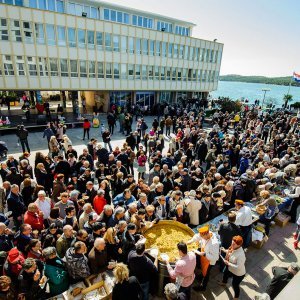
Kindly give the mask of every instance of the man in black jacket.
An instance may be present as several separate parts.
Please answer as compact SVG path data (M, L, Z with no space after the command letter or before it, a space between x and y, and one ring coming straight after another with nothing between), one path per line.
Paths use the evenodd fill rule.
M30 154L30 150L28 142L28 132L25 128L24 125L20 125L17 130L17 135L20 141L22 148L24 154L25 150L25 144L27 149L27 150Z
M297 273L300 269L299 265L295 263L291 263L291 264L288 268L278 267L274 267L272 268L272 272L274 276L271 281L271 282L267 288L266 292L270 297L272 300L276 298L277 296L291 280Z

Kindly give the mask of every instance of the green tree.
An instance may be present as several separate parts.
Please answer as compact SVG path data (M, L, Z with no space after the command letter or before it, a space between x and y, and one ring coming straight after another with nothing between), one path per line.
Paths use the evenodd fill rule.
M285 94L283 98L284 102L284 108L286 108L288 104L288 101L289 103L292 99L294 97L290 94Z

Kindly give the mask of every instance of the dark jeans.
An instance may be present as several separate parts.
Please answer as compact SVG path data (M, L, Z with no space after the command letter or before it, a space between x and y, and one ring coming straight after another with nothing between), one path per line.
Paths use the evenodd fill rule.
M143 300L148 300L149 298L149 292L150 282L148 282L140 284L143 291Z
M228 270L228 267L226 267L223 275L223 279L222 281L223 283L227 283L229 277L232 277L232 285L234 292L234 298L239 298L240 292L240 284L244 278L245 276L246 275L241 276L237 276L232 273Z
M89 139L89 133L90 129L88 128L85 129L84 127L84 130L83 139L85 139L86 134L88 139Z
M169 136L171 131L171 127L170 126L166 126L166 135Z
M114 125L109 124L111 125L109 125L109 129L111 136L114 132Z
M30 152L29 143L28 145L28 140L26 139L24 140L20 140L21 146L22 146L23 154L26 150L25 151L25 146L26 144L27 151Z
M187 287L183 287L181 286L179 290L179 293L184 293L186 296L186 300L190 300L191 298L191 285Z
M127 165L127 169L128 175L129 173L133 175L134 175L134 171L133 164L129 164Z
M248 225L250 226L240 226L241 232L242 232L242 236L244 241L243 248L248 248L248 246L249 246L251 242L252 232L252 225Z

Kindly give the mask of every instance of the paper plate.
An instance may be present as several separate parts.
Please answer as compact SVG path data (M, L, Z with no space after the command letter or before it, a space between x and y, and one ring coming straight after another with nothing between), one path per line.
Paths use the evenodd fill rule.
M165 261L166 261L170 258L169 257L166 253L161 253L161 255L160 255L162 260Z

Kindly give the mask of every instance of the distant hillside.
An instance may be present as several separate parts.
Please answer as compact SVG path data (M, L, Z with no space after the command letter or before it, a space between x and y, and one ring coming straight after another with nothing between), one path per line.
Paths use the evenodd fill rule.
M275 77L255 76L246 76L236 75L232 74L234 75L228 75L220 76L220 81L234 81L238 82L257 83L269 84L284 85L289 85L291 78L291 76L281 77ZM296 83L293 79L291 85L300 87L300 83Z

